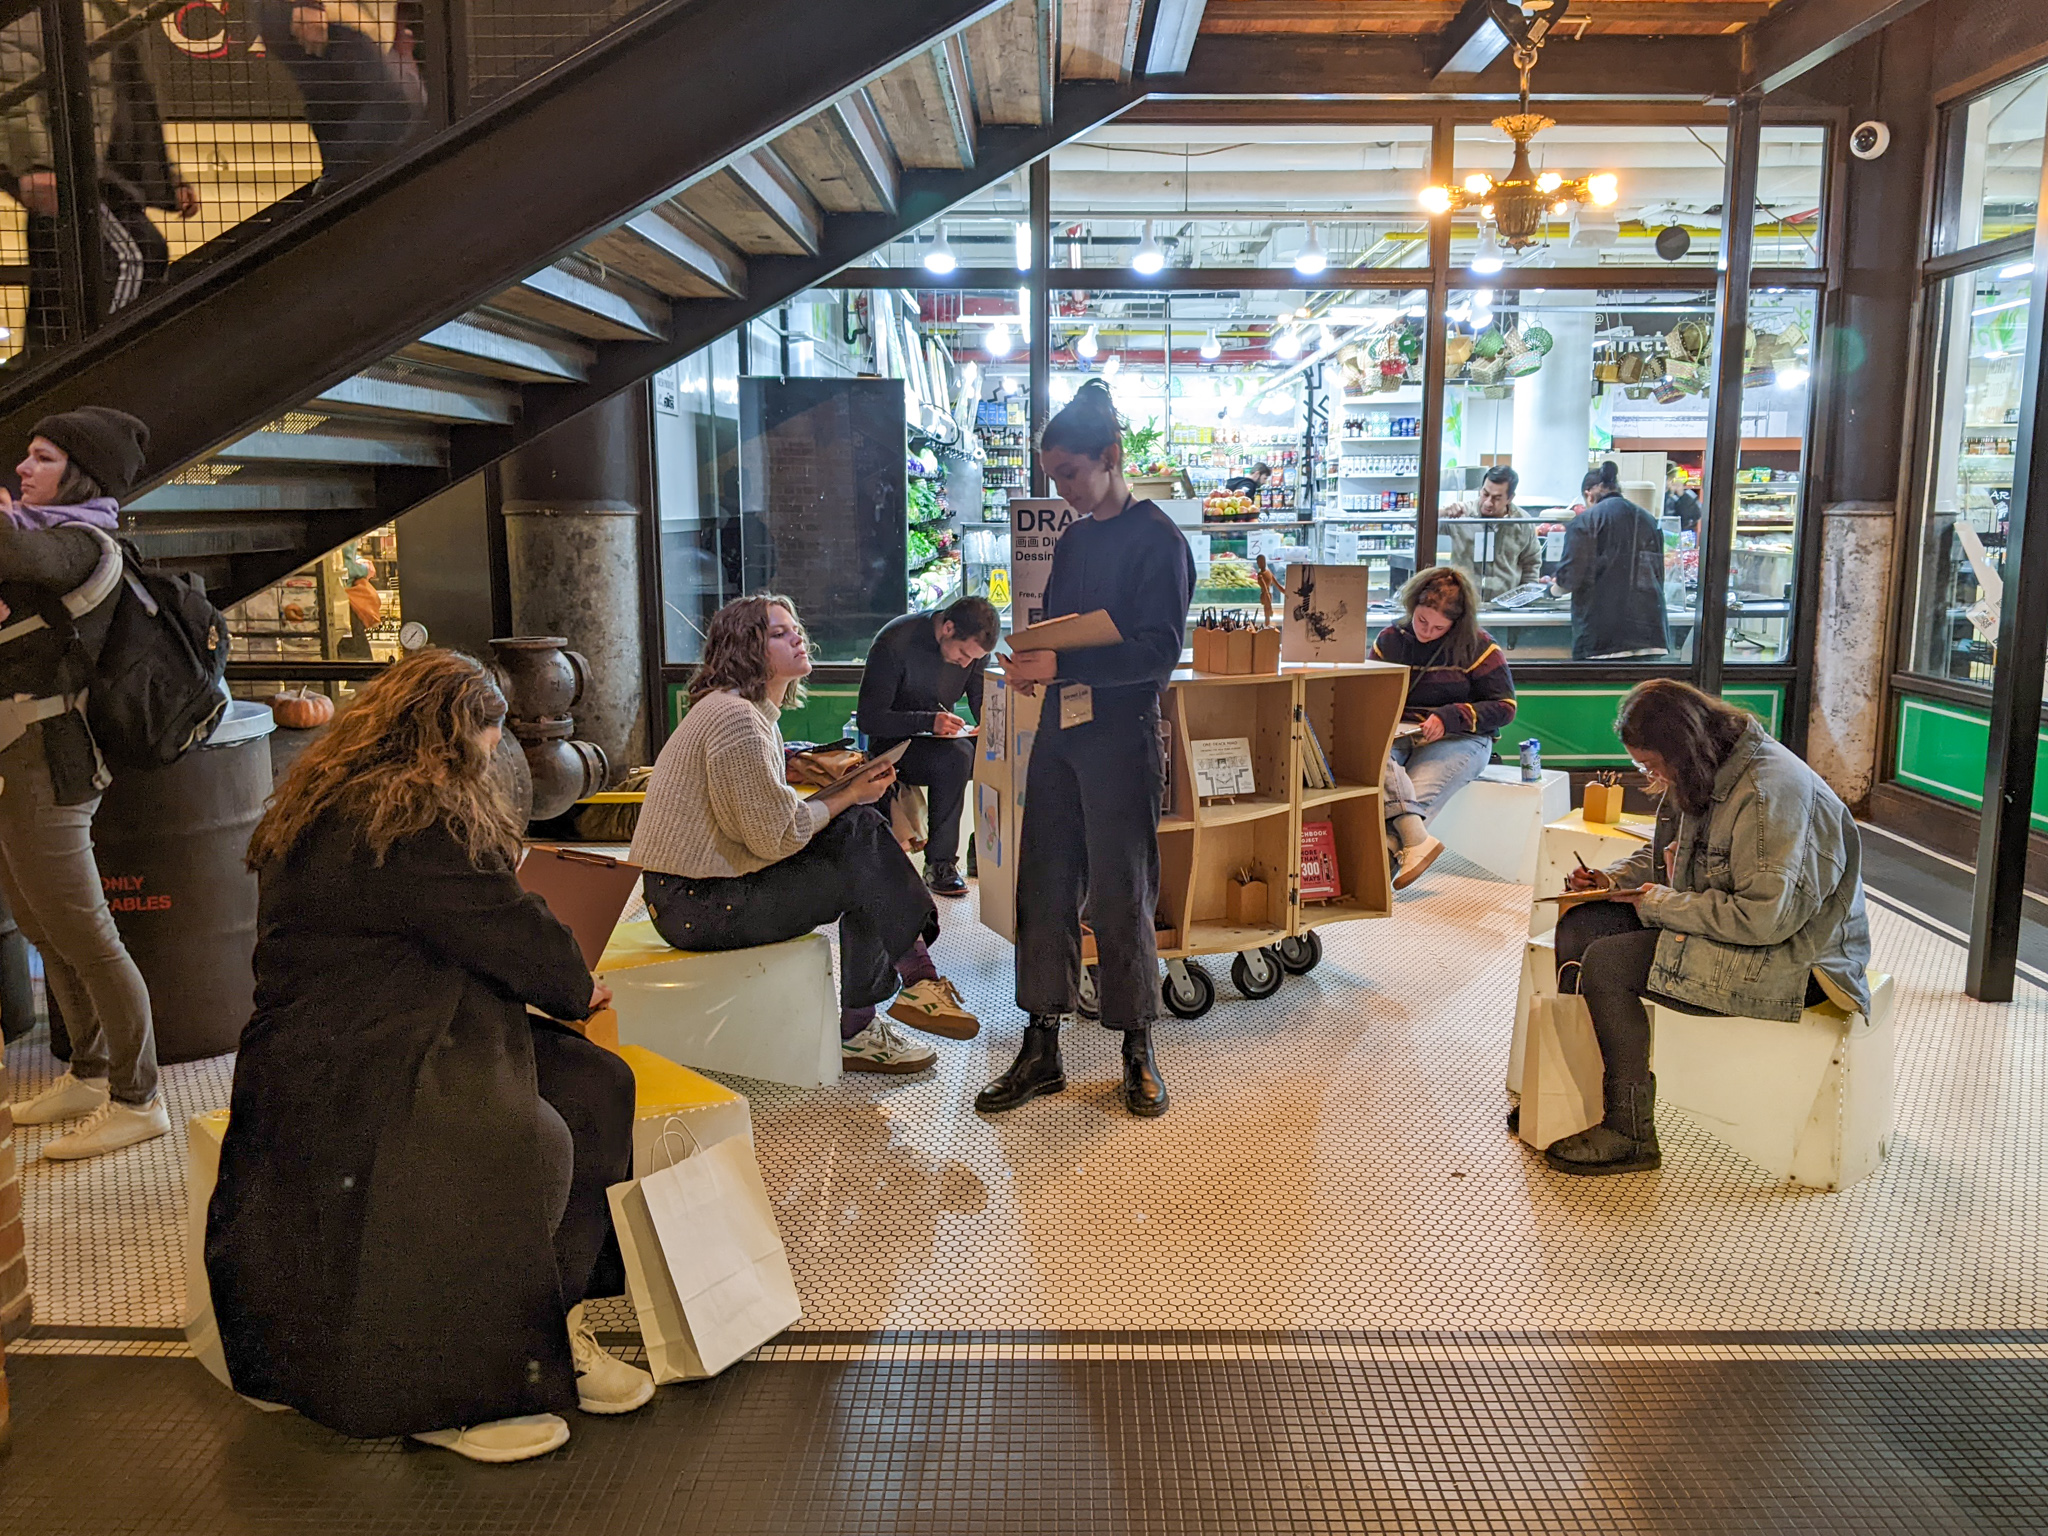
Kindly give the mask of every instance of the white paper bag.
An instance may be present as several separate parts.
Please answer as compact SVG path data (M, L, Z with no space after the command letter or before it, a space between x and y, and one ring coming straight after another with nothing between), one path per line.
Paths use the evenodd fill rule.
M1603 1060L1585 1000L1574 993L1532 998L1522 1074L1519 1134L1530 1145L1541 1150L1600 1122L1604 1117Z
M659 1383L713 1376L800 1319L801 1307L787 1257L749 1138L734 1135L640 1179L612 1186L607 1192L652 1376Z
M223 1141L228 1119L227 1110L192 1116L188 1122L187 1170L186 1259L187 1301L184 1332L194 1357L224 1385L232 1387L210 1296L210 1287L204 1261L207 1212L218 1177Z

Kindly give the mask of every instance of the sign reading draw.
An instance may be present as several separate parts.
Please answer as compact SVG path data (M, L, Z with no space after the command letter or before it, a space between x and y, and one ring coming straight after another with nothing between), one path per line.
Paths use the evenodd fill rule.
M1061 499L1012 498L1009 504L1011 528L1010 595L1011 629L1021 629L1044 620L1044 597L1057 538L1081 515Z

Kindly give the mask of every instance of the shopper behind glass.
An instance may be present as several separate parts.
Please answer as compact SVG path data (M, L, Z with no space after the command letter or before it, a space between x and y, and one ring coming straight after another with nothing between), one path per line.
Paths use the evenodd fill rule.
M1154 503L1134 499L1123 476L1119 419L1106 385L1091 379L1043 430L1040 459L1059 493L1080 516L1056 543L1044 598L1047 618L1106 610L1124 639L1112 646L1071 652L1021 651L1006 666L1006 674L1021 690L1046 690L1028 770L1018 857L1016 998L1029 1017L1016 1063L977 1097L977 1109L1003 1111L1066 1086L1057 1038L1064 1016L1074 1009L1081 977L1080 916L1084 893L1099 955L1099 1006L1102 1025L1123 1033L1123 1101L1134 1115L1164 1114L1169 1096L1154 1061L1151 1034L1159 999L1154 917L1159 893L1158 822L1165 770L1158 734L1161 695L1180 655L1196 571L1186 537Z
M971 1039L980 1027L949 982L939 976L926 946L940 932L932 896L875 805L896 781L894 766L885 762L847 788L805 800L786 783L778 714L801 699L801 681L812 669L805 632L789 599L765 594L728 602L707 625L702 662L691 682L689 709L657 759L632 844L631 860L642 867L649 914L662 938L681 949L723 951L783 942L838 923L843 1066L849 1071L908 1074L934 1065L936 1053L898 1038L889 1020L949 1038ZM889 1012L878 1016L875 1007L894 995Z
M1691 489L1685 469L1681 465L1671 464L1669 470L1664 506L1664 517L1677 519L1680 532L1696 531L1701 520L1702 508L1697 496Z
M198 192L174 167L167 148L157 92L141 37L135 30L111 48L103 46L107 32L144 9L138 0L86 0L84 7L98 196L104 300L108 311L122 309L165 280L170 257L169 244L148 213L154 208L190 220L202 206ZM41 21L31 6L26 16L0 27L0 82L11 88L39 78L46 84L0 114L0 184L26 208L27 288L22 357L67 343L61 297L63 283L56 168L63 151L51 135L47 105L56 93L48 85Z
M1224 490L1234 494L1256 496L1270 484L1273 473L1271 466L1262 461L1252 465L1248 475L1233 477L1224 482Z
M399 23L396 0L257 0L257 16L265 46L290 72L304 101L307 120L321 155L321 187L328 188L354 180L394 156L425 124L427 98L415 61L411 31Z
M1408 620L1384 629L1374 642L1372 657L1410 669L1402 720L1418 728L1394 742L1382 782L1389 847L1399 869L1392 883L1397 890L1411 886L1444 850L1426 828L1437 812L1490 762L1497 734L1513 720L1517 707L1512 676L1501 648L1477 622L1478 597L1467 572L1446 564L1417 573L1399 593Z
M1807 1006L1829 999L1851 1012L1868 1013L1870 943L1860 878L1860 838L1851 813L1820 778L1746 713L1676 680L1652 680L1634 688L1620 707L1617 732L1638 767L1677 804L1676 823L1665 822L1656 841L1602 872L1574 871L1573 889L1614 888L1614 900L1582 905L1562 915L1555 936L1560 987L1584 995L1605 1063L1603 1123L1551 1146L1545 1154L1550 1166L1576 1175L1633 1172L1659 1167L1646 999L1687 1012L1794 1021Z
M964 693L977 722L981 716L987 656L1000 638L999 614L985 597L966 597L941 612L907 614L886 624L869 650L859 695L858 724L874 754L908 743L896 766L896 781L925 787L930 792L924 880L936 895L964 898L968 888L958 868L959 827L973 770L974 748L967 722L951 711Z
M1670 651L1664 591L1664 535L1648 512L1621 495L1616 462L1609 460L1583 478L1586 508L1567 523L1562 560L1552 580L1557 590L1570 594L1574 659L1660 658Z
M149 430L135 417L104 408L87 407L40 420L19 466L20 497L0 496L0 620L12 633L0 643L0 885L22 931L43 956L46 982L68 1028L72 1049L71 1068L38 1094L11 1106L16 1124L83 1123L43 1147L44 1158L63 1160L97 1156L164 1135L171 1125L161 1098L149 994L108 909L94 852L92 822L111 779L85 719L85 690L90 679L59 632L45 625L18 632L55 599L78 591L84 603L96 583L110 599L122 567L101 536L118 525L119 506L143 471ZM112 607L94 609L103 628Z
M562 1412L625 1413L652 1398L652 1379L604 1352L583 1320L582 1302L624 1289L605 1188L631 1177L635 1079L623 1059L554 1020L583 1020L610 1000L586 969L577 940L515 877L522 827L491 769L507 705L490 672L472 658L434 647L405 656L371 681L289 770L251 838L247 857L260 885L254 1014L242 1034L205 1247L206 1271L230 1376L238 1391L358 1437L409 1435L481 1462L543 1455L569 1438Z
M1542 541L1533 524L1512 501L1519 484L1518 472L1505 465L1488 468L1474 497L1450 501L1440 510L1440 517L1459 520L1447 524L1451 547L1449 563L1473 575L1481 597L1489 603L1522 585L1541 579Z

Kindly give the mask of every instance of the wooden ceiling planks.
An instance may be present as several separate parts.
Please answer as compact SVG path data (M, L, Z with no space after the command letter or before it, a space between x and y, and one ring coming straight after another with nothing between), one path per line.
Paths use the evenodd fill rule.
M682 191L676 201L732 246L749 255L808 255L816 253L822 234L821 208L796 175L769 150L757 150L737 157L718 172Z
M1142 0L1061 0L1059 23L1060 80L1127 81L1132 73L1143 7Z
M966 59L957 36L909 60L868 88L898 160L905 169L969 169L973 164L978 133Z
M1051 119L1053 90L1052 53L1055 12L1053 0L1013 0L1012 4L968 27L963 37L977 115L983 124L1038 127Z
M831 213L887 213L895 210L900 188L900 166L866 91L857 91L782 134L770 146L803 183L822 208Z
M1208 0L1201 30L1204 35L1357 33L1420 36L1440 31L1459 12L1462 0ZM1574 0L1556 35L1567 41L1578 35L1713 35L1738 31L1762 19L1771 9L1772 0Z
M747 267L743 258L681 208L670 202L643 212L583 247L584 253L603 266L618 270L666 296L716 298L743 296L747 287Z

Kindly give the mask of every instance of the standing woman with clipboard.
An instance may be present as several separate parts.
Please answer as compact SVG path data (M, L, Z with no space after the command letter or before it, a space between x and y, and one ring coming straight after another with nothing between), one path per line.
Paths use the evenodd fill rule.
M1159 1002L1154 916L1160 886L1157 830L1165 772L1158 731L1162 693L1181 654L1196 572L1187 539L1158 506L1133 498L1123 475L1120 421L1106 385L1091 379L1047 425L1040 440L1042 462L1058 493L1081 515L1058 539L1045 594L1046 618L1106 610L1123 638L1110 646L1060 652L1025 649L1005 662L1006 676L1023 691L1048 690L1027 776L1017 895L1016 1000L1029 1017L1018 1059L975 1100L980 1111L1004 1111L1066 1086L1057 1037L1065 1016L1074 1010L1081 976L1080 917L1084 894L1099 950L1100 1022L1123 1035L1123 1101L1135 1116L1163 1114L1169 1098L1152 1056L1151 1029Z

